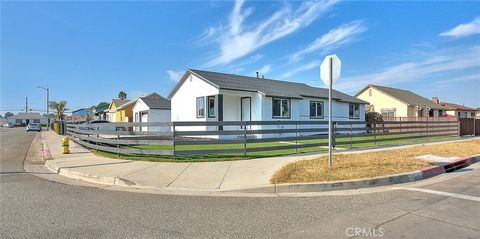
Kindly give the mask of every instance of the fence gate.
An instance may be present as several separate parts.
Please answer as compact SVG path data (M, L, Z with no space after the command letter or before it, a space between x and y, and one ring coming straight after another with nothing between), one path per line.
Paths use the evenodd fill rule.
M459 118L460 124L460 136L469 135L473 135L476 133L475 126L475 119L473 118Z

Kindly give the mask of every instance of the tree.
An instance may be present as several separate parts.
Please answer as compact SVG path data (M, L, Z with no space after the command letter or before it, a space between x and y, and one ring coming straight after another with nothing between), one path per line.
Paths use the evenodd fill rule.
M365 117L366 121L366 122L373 123L379 123L383 122L383 117L380 113L376 112L368 112Z
M10 112L6 112L4 116L4 118L7 118L13 116L14 114Z
M127 98L127 94L123 91L120 91L118 95L118 98L122 100L125 100Z
M65 116L64 112L70 109L66 108L67 102L64 100L63 100L58 102L54 101L50 101L49 104L49 108L56 111L55 118L58 120L63 120Z
M106 106L104 105L109 105L109 103L105 102L101 102L97 105L97 107Z

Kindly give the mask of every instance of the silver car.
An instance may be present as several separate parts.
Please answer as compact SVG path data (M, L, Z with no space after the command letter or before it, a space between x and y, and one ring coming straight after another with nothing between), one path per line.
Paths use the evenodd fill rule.
M41 130L41 125L38 123L29 123L27 127L26 126L26 130L27 132L31 131L35 131L40 132Z

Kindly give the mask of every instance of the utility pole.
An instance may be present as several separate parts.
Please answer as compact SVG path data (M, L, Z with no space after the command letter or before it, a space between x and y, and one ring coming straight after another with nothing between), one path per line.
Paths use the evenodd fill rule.
M47 132L49 129L50 125L49 108L49 88L41 87L42 86L37 86L37 88L40 88L46 90L46 106L47 122Z
M28 111L28 97L26 97L25 104L25 112L27 115Z

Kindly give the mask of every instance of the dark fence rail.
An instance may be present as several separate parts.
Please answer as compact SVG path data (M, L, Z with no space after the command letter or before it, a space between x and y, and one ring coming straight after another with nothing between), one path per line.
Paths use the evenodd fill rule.
M297 149L328 146L328 122L324 121L213 121L198 122L183 122L163 123L159 122L139 123L100 123L96 124L76 123L67 123L66 132L74 141L86 147L102 151L118 154L169 156L174 157L184 155L239 154L247 155L247 153ZM380 142L441 136L459 136L460 130L460 125L458 121L446 120L442 121L420 120L407 120L405 121L385 121L378 123L370 123L359 121L333 121L333 145L338 146L371 143L376 144Z

